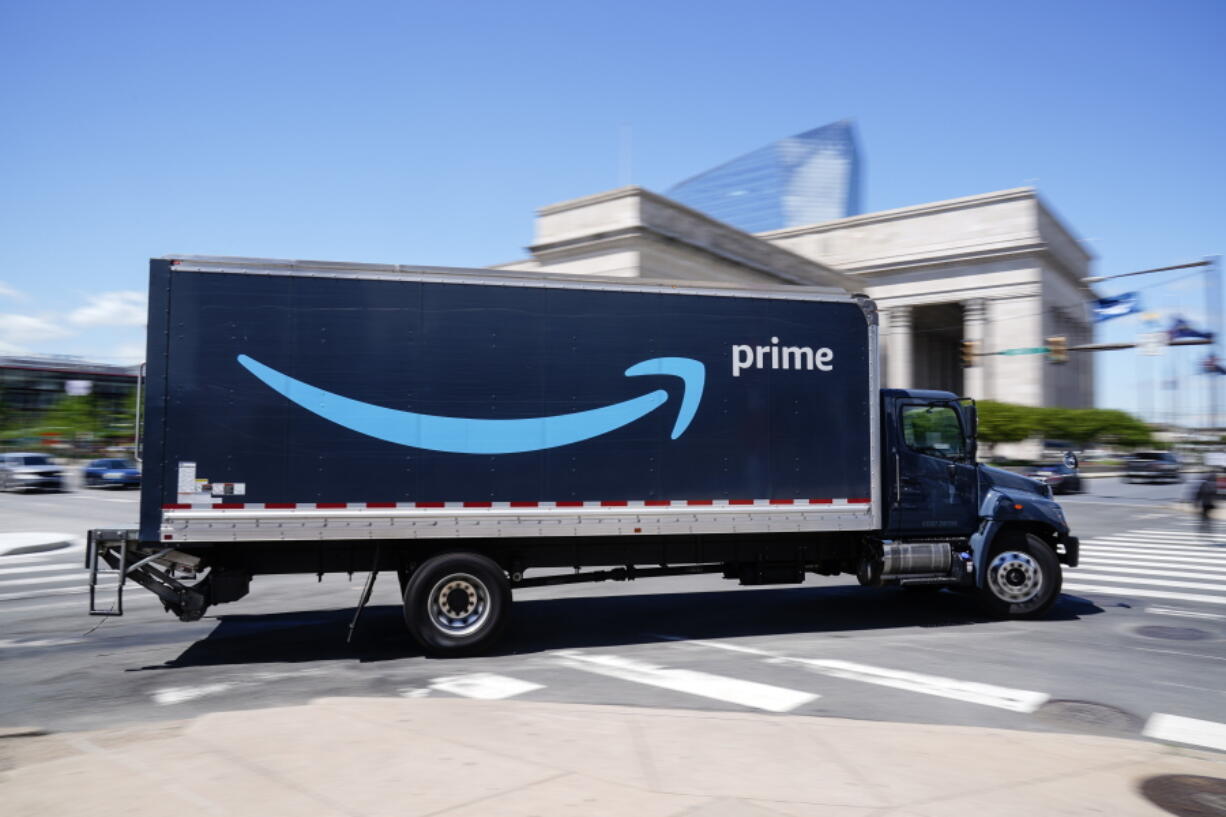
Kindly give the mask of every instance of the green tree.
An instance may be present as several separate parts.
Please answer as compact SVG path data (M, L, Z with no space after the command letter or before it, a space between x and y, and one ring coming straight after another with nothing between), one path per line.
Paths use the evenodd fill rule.
M1037 410L1032 407L986 400L977 403L978 419L978 439L989 446L989 452L996 443L1020 442L1032 436L1036 430Z

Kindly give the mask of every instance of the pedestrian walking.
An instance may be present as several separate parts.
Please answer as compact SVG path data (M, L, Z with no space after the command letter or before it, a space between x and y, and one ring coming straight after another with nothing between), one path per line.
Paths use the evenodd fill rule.
M1201 524L1202 531L1209 531L1212 526L1212 511L1216 507L1217 487L1217 475L1215 470L1210 470L1196 488L1196 501L1200 508Z

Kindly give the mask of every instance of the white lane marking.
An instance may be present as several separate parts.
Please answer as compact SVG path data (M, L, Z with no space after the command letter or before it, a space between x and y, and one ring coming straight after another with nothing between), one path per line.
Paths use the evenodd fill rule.
M1219 661L1226 661L1226 657L1213 656L1204 654L1183 651L1154 648L1138 647L1133 648L1142 651L1166 654L1173 654L1210 660Z
M832 677L863 682L1020 712L1032 712L1048 700L1050 696L1045 693L1002 687L993 685L831 659L813 659L793 657L756 649L702 640L687 640L674 636L664 636L672 641L764 656L770 663L795 663Z
M1113 573L1119 573L1150 576L1158 576L1174 578L1207 579L1219 578L1202 572L1194 572L1163 570L1135 567L1121 567L1110 564L1104 564L1096 561L1085 560L1080 562L1079 567L1086 570ZM1226 574L1220 577L1220 581L1226 582ZM1084 575L1079 568L1077 575L1079 577ZM1220 570L1216 572L1226 573L1226 570ZM1207 568L1210 572L1215 569ZM1226 585L1221 586L1226 590Z
M1019 712L1031 713L1050 698L1048 694L901 670L897 670L832 659L779 658L773 661L799 663L832 677L863 682Z
M544 688L542 685L491 673L476 673L465 675L441 677L432 679L429 685L431 689L447 692L464 697L486 700L498 700L512 697L535 690Z
M1131 549L1094 547L1082 549L1082 552L1088 555L1095 555L1099 554L1113 557L1136 556L1145 559L1160 559L1174 563L1196 565L1213 565L1226 564L1225 560L1170 555L1162 552L1138 551Z
M556 659L565 667L618 679L773 712L786 712L821 697L816 694L695 671L660 667L644 662L612 655L589 655L577 650L553 652Z
M1145 514L1141 514L1136 517L1137 520L1146 519L1167 518L1171 515L1162 513L1149 513Z
M1158 587L1165 587L1226 592L1226 585L1221 582L1197 582L1159 579L1148 579L1125 576L1098 574L1080 571L1075 575L1078 581L1086 580L1093 581L1109 581L1124 584L1133 584L1150 585Z
M1158 529L1138 529L1127 532L1142 535L1166 536L1183 537L1211 538L1213 534L1202 532L1188 532L1170 531Z
M1153 614L1200 619L1221 620L1226 619L1226 615L1204 612L1177 609L1158 606L1144 608L1145 612Z
M61 646L75 643L79 643L84 640L80 638L61 638L59 639L38 639L26 641L18 639L0 639L0 649Z
M74 539L73 543L65 547L50 551L27 554L0 556L0 563L5 565L20 564L25 564L33 562L46 562L50 559L59 559L73 554L79 563L83 564L85 546L82 540Z
M44 584L59 582L72 581L83 583L88 581L88 573L80 568L75 575L68 575L46 576L19 578L7 578L0 581L0 585L4 586L17 585Z
M79 563L75 562L64 562L56 564L32 565L32 566L0 568L0 576L22 574L40 572L64 572L73 571L80 572L88 569Z
M1160 550L1173 553L1184 553L1190 555L1198 555L1223 553L1226 549L1208 545L1175 545L1166 543L1148 542L1139 540L1116 538L1096 538L1087 540L1085 544L1095 546L1104 546Z
M1156 739L1211 748L1226 751L1226 724L1156 712L1148 720L1142 732L1146 736Z
M189 687L169 687L155 690L152 695L154 702L159 705L170 705L177 704L226 691L232 688L233 684L227 683L216 683Z
M1109 565L1124 565L1142 568L1167 568L1174 567L1194 571L1196 575L1206 578L1211 577L1215 574L1226 574L1226 566L1220 567L1212 567L1194 564L1175 564L1158 559L1152 560L1105 556L1091 556L1093 557L1080 559L1079 566L1092 566L1099 569Z
M1065 582L1062 589L1086 593L1100 593L1108 595L1116 595L1217 604L1226 604L1226 596L1214 596L1198 594L1151 590L1139 588L1098 585Z
M0 594L0 602L34 599L42 597L58 595L73 595L88 594L89 587L84 585L80 587L62 588L51 588L6 594ZM105 584L99 583L98 589L112 591L117 587L113 584ZM125 605L129 600L125 598Z

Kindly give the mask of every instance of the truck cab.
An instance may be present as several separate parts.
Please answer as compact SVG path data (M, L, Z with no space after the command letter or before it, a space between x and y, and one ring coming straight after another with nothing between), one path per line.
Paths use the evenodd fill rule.
M973 584L992 611L1008 616L1036 616L1046 612L1059 594L1062 565L1077 566L1079 546L1049 488L1035 479L977 463L975 401L942 391L888 389L881 391L882 453L882 565L861 566L861 582L876 583L897 576L899 584Z

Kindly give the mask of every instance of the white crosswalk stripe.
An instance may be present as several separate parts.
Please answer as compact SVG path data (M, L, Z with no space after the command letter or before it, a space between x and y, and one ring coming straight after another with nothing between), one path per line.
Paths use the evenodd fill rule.
M1226 605L1226 536L1194 530L1144 528L1082 540L1080 566L1065 573L1064 590L1070 592L1196 603L1214 606Z
M88 572L84 566L84 547L77 546L54 551L5 557L0 562L0 614L19 611L12 603L21 601L20 610L25 611L39 605L30 603L44 601L50 606L60 606L65 596L85 596L88 592ZM99 579L99 600L114 598L117 579L114 575L101 575ZM125 603L140 597L133 593L125 595ZM87 608L84 598L79 603L83 612Z
M641 684L773 712L786 712L819 698L817 694L691 670L666 668L639 660L604 654L591 654L576 650L566 650L553 653L557 662L567 668Z

